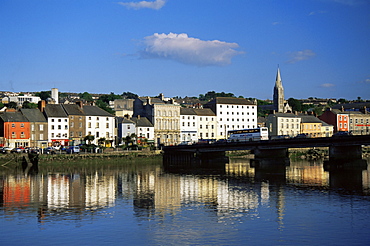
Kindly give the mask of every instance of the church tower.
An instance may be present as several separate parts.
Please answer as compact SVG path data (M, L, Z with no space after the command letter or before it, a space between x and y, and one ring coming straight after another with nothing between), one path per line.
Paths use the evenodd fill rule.
M274 88L273 99L273 104L275 112L279 112L283 113L285 111L284 108L284 91L281 78L280 71L279 67L278 67L275 84Z

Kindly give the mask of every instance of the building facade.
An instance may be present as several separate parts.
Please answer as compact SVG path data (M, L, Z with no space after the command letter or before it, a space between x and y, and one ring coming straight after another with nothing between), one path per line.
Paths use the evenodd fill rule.
M229 130L257 128L257 107L256 103L255 103L243 98L219 97L211 101L204 105L204 108L210 108L216 116L216 139L223 139L227 138L227 133Z

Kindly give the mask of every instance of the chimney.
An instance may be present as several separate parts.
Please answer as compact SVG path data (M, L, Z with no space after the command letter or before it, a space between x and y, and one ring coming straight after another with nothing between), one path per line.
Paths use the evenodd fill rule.
M43 113L46 105L46 101L44 100L42 100L38 102L38 106L39 110Z
M77 101L76 104L81 108L83 108L83 104L82 101Z
M140 115L139 116L138 114L137 119L140 119Z
M341 106L341 112L344 112L344 108L345 107Z

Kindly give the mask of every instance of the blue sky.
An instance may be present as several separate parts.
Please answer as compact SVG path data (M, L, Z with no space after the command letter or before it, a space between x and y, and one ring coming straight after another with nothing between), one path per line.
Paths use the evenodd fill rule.
M1 0L0 8L0 90L13 91L44 91L56 87L62 92L114 93L119 94L128 91L143 96L153 96L163 93L166 97L183 96L196 96L211 91L233 93L237 96L271 100L277 67L280 67L286 99L315 97L322 98L370 99L370 0L364 0L209 0L158 0L154 1L68 0Z

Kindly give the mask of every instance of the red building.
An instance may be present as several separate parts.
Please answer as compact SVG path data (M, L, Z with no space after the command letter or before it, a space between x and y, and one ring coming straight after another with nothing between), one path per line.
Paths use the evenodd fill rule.
M334 126L334 132L343 131L349 131L349 117L348 113L337 109L328 109L318 118L321 120L329 124Z
M29 121L25 118L21 112L12 111L8 111L0 114L0 136L2 140L0 143L0 146L6 146L14 148L19 147L26 147L30 146L30 125Z

